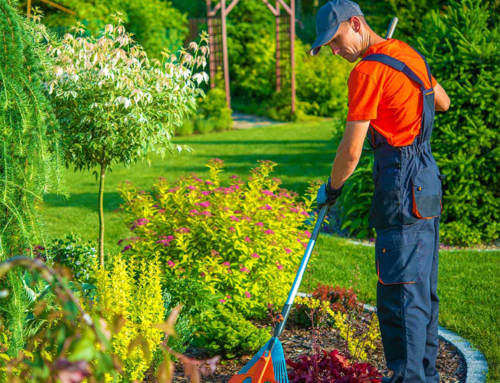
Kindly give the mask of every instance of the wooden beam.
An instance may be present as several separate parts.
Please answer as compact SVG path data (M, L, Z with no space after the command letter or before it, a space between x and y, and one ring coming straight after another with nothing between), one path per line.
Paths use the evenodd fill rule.
M71 10L60 5L49 0L40 0L43 2L48 4L65 12L73 15L76 16L76 12L72 11Z
M232 0L231 4L227 7L225 12L227 17L227 15L231 12L231 11L237 4L240 0Z
M269 8L275 17L277 17L279 16L279 12L270 4L268 0L262 0L265 5Z
M279 2L287 12L290 16L291 18L292 16L292 9L287 5L289 4L286 4L284 0L278 0ZM293 2L296 0L291 0L293 4Z
M31 14L31 0L28 0L27 3L27 18L30 18Z
M221 2L220 2L218 3L217 3L215 7L209 12L209 16L215 16L217 12L221 7Z
M231 109L230 87L229 80L230 82L229 76L228 53L227 39L226 16L226 0L220 0L222 1L218 4L222 4L221 11L222 25L222 34L223 56L224 80L225 84L226 98L226 103L228 108Z

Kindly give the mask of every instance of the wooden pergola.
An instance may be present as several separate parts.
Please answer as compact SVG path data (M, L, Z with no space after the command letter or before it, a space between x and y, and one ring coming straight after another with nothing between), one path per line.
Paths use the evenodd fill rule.
M232 0L227 4L228 0L221 0L212 9L212 0L206 0L207 6L208 32L210 36L210 75L212 88L216 86L215 80L217 69L217 51L214 36L214 24L218 12L220 9L221 36L222 38L222 62L224 77L227 107L231 108L230 82L229 74L228 51L226 20L228 15L240 0ZM282 65L282 47L281 30L283 22L280 22L281 10L282 7L290 19L289 26L290 52L291 82L291 112L295 113L295 98L296 93L295 84L295 68L294 51L295 29L295 0L291 0L290 6L283 0L275 0L274 6L267 0L261 0L268 8L272 12L276 19L276 90L281 91L283 81L284 71Z

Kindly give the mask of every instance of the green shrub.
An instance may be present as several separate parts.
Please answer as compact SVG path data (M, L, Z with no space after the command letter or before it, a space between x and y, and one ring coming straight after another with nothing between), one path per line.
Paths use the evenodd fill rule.
M217 131L229 130L233 127L232 110L227 107L226 100L226 94L224 90L217 87L209 90L206 95L200 103L197 117L202 116L207 119L211 119L214 130Z
M166 273L189 276L201 282L210 293L222 295L225 305L238 309L246 316L264 317L267 303L280 305L284 303L310 234L306 229L304 220L308 217L316 195L317 187L312 185L301 203L296 193L278 187L281 181L269 176L276 164L269 161L261 161L261 165L253 170L250 179L246 182L235 176L230 177L228 187L221 186L220 174L224 162L216 158L209 162L210 179L202 180L195 175L182 177L172 184L161 178L154 184L154 194L139 191L130 183L121 184L119 192L125 202L123 206L133 237L123 249L125 255L131 259L152 259L158 256Z
M416 48L427 57L433 74L450 96L451 104L449 111L437 117L432 143L435 156L442 173L446 175L444 182L443 211L443 221L447 223L458 222L453 226L448 226L447 239L462 241L458 235L452 235L449 231L452 228L471 233L481 233L481 241L488 242L495 240L500 236L500 194L500 109L498 104L500 97L500 25L489 26L491 19L498 16L494 14L489 5L478 0L463 0L459 2L451 1L449 7L443 15L433 10L423 21L426 38L417 38Z
M200 323L200 330L194 343L197 346L205 348L208 353L212 355L222 354L226 358L231 358L256 352L270 339L270 330L267 328L257 328L249 321L244 319L237 311L218 305L214 311L208 314L202 323Z
M210 119L197 119L195 125L195 131L201 134L211 133L214 129L214 124L212 120Z
M195 130L195 125L193 121L187 118L185 120L184 118L182 125L178 126L175 127L175 135L180 136L188 136L193 134Z

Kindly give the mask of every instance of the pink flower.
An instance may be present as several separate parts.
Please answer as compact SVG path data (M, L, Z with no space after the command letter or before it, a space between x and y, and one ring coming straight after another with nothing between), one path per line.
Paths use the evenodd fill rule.
M232 299L230 295L227 295L226 298L228 299Z
M230 219L234 221L239 222L240 220L240 219L234 216L230 216Z
M264 232L265 234L274 235L275 233L271 230L269 229Z
M261 257L256 253L252 253L254 254L251 254L251 257L258 259Z
M211 250L211 253L213 257L217 257L221 254L220 253L214 250Z
M299 213L299 210L295 208L290 208L290 211L295 213Z
M241 214L241 211L239 210L235 210L234 213L237 214Z
M224 262L222 265L226 267L230 267L230 263L228 262Z
M235 232L235 228L234 227L230 227L229 230L233 232Z
M205 180L205 184L209 185L213 185L214 183L210 181L207 180L206 182Z
M190 185L185 187L187 188L185 189L190 190L196 190L196 186Z
M273 304L272 303L268 303L267 307L270 308L274 307L273 306Z
M132 223L130 229L132 232L136 227L143 226L150 222L149 219L145 218L141 218L136 220Z
M278 270L282 270L283 269L283 265L282 265L278 263L277 262L277 266Z
M173 230L180 233L189 233L191 232L189 228L186 228L183 227Z
M257 222L256 225L257 226L263 227L265 225L261 222Z
M165 213L165 210L163 209L159 209L157 212L157 214L161 214Z
M242 267L240 270L240 272L243 272L250 273L250 270L245 267Z
M310 232L306 230L305 233L305 234L309 239L311 237L311 233Z
M202 191L201 194L207 196L211 194L211 192L209 191Z
M250 222L252 221L251 217L245 215L241 217L243 218L242 219L247 221Z
M233 179L235 179L240 178L240 177L236 175L233 175L228 178Z
M244 296L245 294L246 298L250 299L251 298L251 294L247 291L245 291Z
M273 192L266 190L262 190L262 193L267 196L274 196Z
M206 208L210 206L210 202L208 201L204 202L199 202L194 205L198 205L198 206Z
M300 214L306 217L310 217L310 215L304 210L305 211L301 211Z
M292 252L292 250L288 248L284 248L285 252L289 253L288 254Z
M123 252L124 252L132 248L132 246L130 245L128 245L124 247L122 251Z
M156 243L161 244L163 244L164 248L165 247L169 246L170 241L167 239L162 239L164 240L160 240L156 241Z
M193 215L197 215L200 213L196 210L192 210L188 212L190 213L188 214Z
M169 260L167 263L168 266L172 268L176 265L175 264L174 262Z
M264 210L272 210L273 208L268 204L266 204L266 205L259 208L259 209Z
M179 190L179 187L174 187L176 188L172 188L168 190L169 193L173 193Z
M201 272L200 274L200 278L201 276L202 278L206 276L207 275L203 272Z
M251 240L247 235L244 239L244 241L249 242L251 242Z
M212 213L209 211L204 211L199 214L209 217L212 216Z
M224 303L227 301L224 299L219 299L219 302Z

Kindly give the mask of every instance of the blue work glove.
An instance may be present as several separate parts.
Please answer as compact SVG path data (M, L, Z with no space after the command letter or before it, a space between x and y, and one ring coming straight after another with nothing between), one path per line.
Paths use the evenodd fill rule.
M327 183L323 184L319 189L317 195L317 204L320 209L325 205L329 205L330 208L334 206L339 196L341 195L343 186L338 189L333 189L331 186L331 178L329 178Z

